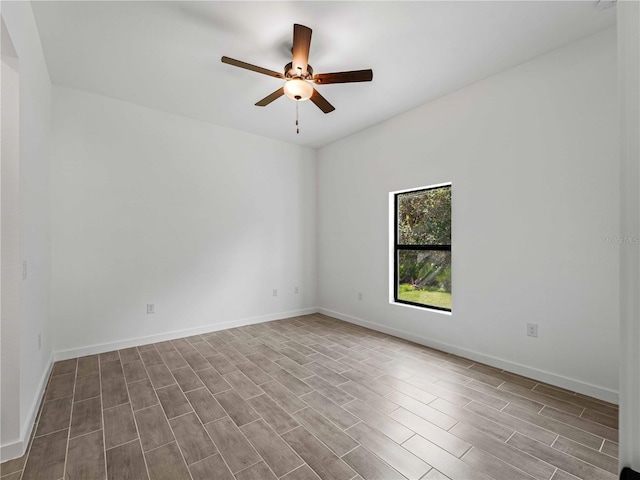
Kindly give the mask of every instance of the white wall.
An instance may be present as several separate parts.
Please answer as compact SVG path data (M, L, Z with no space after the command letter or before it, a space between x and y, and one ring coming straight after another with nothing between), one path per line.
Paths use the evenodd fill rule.
M640 3L633 1L618 2L617 9L620 127L621 163L621 237L628 240L623 245L621 252L621 319L620 406L620 466L633 468L640 473L640 299L638 293L640 289L640 133Z
M12 341L14 348L19 347L19 362L13 366L19 369L19 389L11 392L19 397L19 411L11 410L2 412L2 416L18 417L20 429L19 434L2 432L2 447L0 455L3 459L22 453L28 440L42 390L46 381L51 359L50 286L49 158L51 86L30 2L2 2L2 17L19 62L19 178L17 188L18 193L19 263L11 268L15 275L20 275L20 266L23 260L27 262L27 277L19 280L19 318L13 320L19 322L19 333ZM38 347L38 335L41 335L42 345ZM2 383L3 390L5 386L3 376Z
M16 444L20 439L20 416L14 413L20 411L20 348L20 248L19 205L19 71L18 60L10 38L2 19L2 57L0 69L1 111L1 202L1 219L0 240L1 248L0 301L1 305L0 348L0 374L1 384L0 411L14 412L12 415L2 415L0 425L0 445Z
M323 312L609 400L616 401L619 340L619 247L602 239L618 237L619 185L616 84L616 33L611 29L540 57L323 148L318 153L318 261L319 303ZM388 195L391 191L453 181L453 315L389 304L389 228ZM540 324L538 339L525 336L527 321ZM357 292L363 292L363 301L358 301Z
M55 323L55 349L60 358L173 336L184 336L188 329L207 330L305 313L316 306L316 220L315 151L76 90L55 86L53 95L52 226L53 243L52 310ZM155 303L156 314L146 315L146 304ZM273 288L280 290L277 298L272 295Z

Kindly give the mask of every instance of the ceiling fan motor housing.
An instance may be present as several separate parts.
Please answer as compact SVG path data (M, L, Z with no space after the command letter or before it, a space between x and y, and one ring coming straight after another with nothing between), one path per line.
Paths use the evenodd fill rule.
M305 72L296 71L293 67L292 62L291 62L284 66L284 72L285 78L300 78L306 80L311 80L313 76L313 69L311 65L307 64L307 71Z

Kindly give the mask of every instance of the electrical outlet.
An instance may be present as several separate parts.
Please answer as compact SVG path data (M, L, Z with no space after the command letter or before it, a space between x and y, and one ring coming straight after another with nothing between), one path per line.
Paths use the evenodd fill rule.
M147 314L154 314L155 312L155 308L154 304L147 304Z
M41 338L41 334L38 334L37 336L38 350L41 350L42 343Z
M536 323L527 323L527 336L534 337L538 337L538 324Z
M358 294L358 300L361 301L363 300L363 294L364 293L360 292Z
M273 297L277 297L278 295L278 289L273 289L273 294L272 292Z
M22 280L26 280L28 275L27 261L25 260L23 260L22 265Z
M296 286L294 288L294 294L298 294L299 292L299 288L300 287Z

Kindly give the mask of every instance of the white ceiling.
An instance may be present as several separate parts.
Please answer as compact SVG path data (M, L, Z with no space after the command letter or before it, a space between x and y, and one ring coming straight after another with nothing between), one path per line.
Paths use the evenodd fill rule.
M208 2L157 2L33 1L33 7L52 82L280 140L313 147L319 147L546 52L615 24L615 8L599 11L595 1L403 2ZM291 59L292 23L301 23L313 29L310 62L316 73L373 68L373 83L323 85L317 88L337 109L326 116L310 102L300 103L301 134L295 135L295 101L282 97L263 109L253 104L282 85L281 80L220 63L220 57L224 55L280 72Z

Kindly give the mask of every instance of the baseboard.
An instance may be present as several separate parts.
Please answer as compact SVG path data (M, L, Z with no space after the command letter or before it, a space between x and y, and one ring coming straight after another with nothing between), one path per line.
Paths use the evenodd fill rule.
M429 347L442 351L460 356L488 365L521 375L546 383L573 391L615 404L618 404L618 392L550 372L545 371L500 358L434 340L433 339L352 316L323 308L319 308L319 313L361 326L385 333Z
M12 443L6 444L0 446L0 462L5 462L22 456L26 450L26 448L22 439L20 439Z
M48 361L47 365L39 382L37 392L33 400L27 417L24 424L21 427L20 439L12 443L0 446L0 463L5 461L20 457L25 453L33 430L41 402L44 396L49 377L53 366L54 357L53 352Z
M277 320L316 313L320 310L316 307L309 308L241 319L198 327L161 333L148 336L132 338L114 342L92 345L83 347L57 351L54 354L55 361L63 360L102 353L142 345L181 338L192 335L200 334Z
M54 352L49 359L48 364L40 380L37 393L32 402L26 421L21 427L20 438L14 442L0 446L0 461L2 462L22 456L26 451L36 419L41 401L44 395L47 384L54 362L89 355L103 353L124 348L180 338L192 335L222 330L237 327L261 323L293 317L318 313L319 309L315 307L235 320L231 321L147 336L127 339L125 340Z

